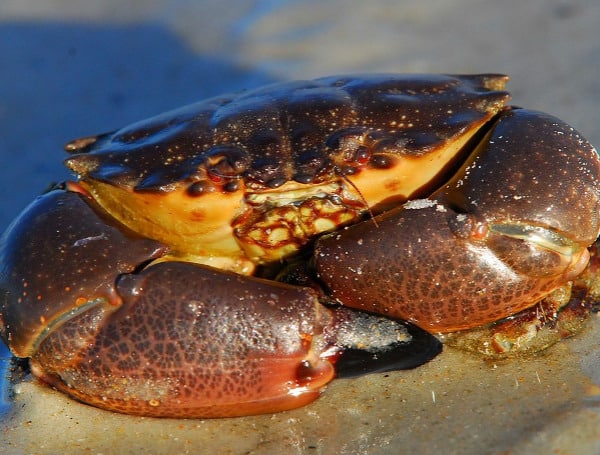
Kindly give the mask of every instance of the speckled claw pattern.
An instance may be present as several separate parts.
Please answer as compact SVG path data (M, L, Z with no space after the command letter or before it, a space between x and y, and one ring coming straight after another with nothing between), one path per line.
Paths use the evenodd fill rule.
M521 331L555 333L557 324L541 327L534 308L551 310L553 319L565 308L586 307L573 318L580 327L597 293L597 260L590 261L590 248L600 231L600 162L595 149L567 124L547 114L508 107L507 76L491 74L467 76L382 74L333 77L280 84L200 102L110 133L78 139L68 144L66 164L79 178L38 198L11 224L0 241L0 333L16 356L30 358L33 374L82 402L124 413L165 417L227 417L282 411L314 401L333 377L415 367L438 355L442 344L430 333L465 331L465 337L454 345L489 346L489 338L504 350L518 349ZM530 350L543 349L550 343L529 341Z

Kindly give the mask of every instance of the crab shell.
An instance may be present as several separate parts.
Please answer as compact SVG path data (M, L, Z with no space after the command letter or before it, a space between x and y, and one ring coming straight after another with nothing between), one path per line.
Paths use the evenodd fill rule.
M312 401L335 374L332 366L340 352L367 345L382 332L392 335L381 345L398 345L401 337L425 342L402 345L419 354L402 365L411 368L437 355L439 343L410 326L321 306L319 301L332 298L343 305L413 322L430 332L447 332L480 326L529 308L585 271L600 226L600 162L595 149L570 126L548 114L507 107L506 76L385 75L335 77L279 84L197 103L108 134L78 139L66 146L72 155L66 162L80 180L39 198L7 230L0 245L1 333L17 356L32 357L33 373L82 401L112 410L145 415L189 417L242 415L288 409ZM314 247L312 261L320 283L300 288L254 277L292 257L309 255ZM381 324L389 329L371 333Z
M176 256L194 256L193 261L250 274L254 264L274 261L294 253L316 235L359 220L368 209L374 214L411 198L422 196L445 179L447 168L465 157L460 153L475 133L500 110L510 96L502 90L507 77L489 75L468 77L371 75L367 77L338 77L279 84L244 93L214 98L179 109L109 134L77 140L66 146L75 155L66 161L96 201L114 217L142 235L168 244Z

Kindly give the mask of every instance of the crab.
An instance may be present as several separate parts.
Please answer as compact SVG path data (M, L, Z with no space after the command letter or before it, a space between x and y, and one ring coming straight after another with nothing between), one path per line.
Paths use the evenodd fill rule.
M600 230L600 161L594 148L573 128L549 114L508 106L507 76L496 74L450 76L377 74L341 76L277 84L196 103L110 133L81 138L68 143L66 164L78 177L38 197L9 227L0 241L0 333L16 357L30 358L31 372L41 380L83 402L116 412L159 417L224 417L276 412L302 406L317 398L334 377L416 367L438 355L442 340L490 355L539 350L580 328L597 296L595 242Z

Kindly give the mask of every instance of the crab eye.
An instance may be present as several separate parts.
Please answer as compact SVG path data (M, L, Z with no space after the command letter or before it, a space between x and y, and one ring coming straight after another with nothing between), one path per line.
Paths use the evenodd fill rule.
M227 177L238 176L244 172L248 167L248 156L244 149L232 145L218 145L208 149L203 155L204 159L204 163L212 180L215 180L215 177Z
M299 154L295 159L295 166L296 172L293 178L297 182L307 184L312 183L314 179L328 168L330 163L327 157L323 153L322 151L315 149L310 149L312 150L305 151Z
M233 192L237 191L240 187L240 181L238 180L231 180L224 185L223 189L227 192Z
M330 136L326 142L326 146L330 149L334 161L342 168L362 167L371 161L372 150L370 142L363 128L351 128L336 133Z
M370 152L366 146L359 146L356 150L353 157L353 161L357 162L359 164L366 164L369 160L370 156Z
M208 192L214 192L214 187L209 184L205 181L199 181L193 183L188 186L187 191L188 195L193 196L199 196Z
M372 156L369 162L372 167L379 169L388 169L393 167L395 160L393 156L384 154L378 154Z

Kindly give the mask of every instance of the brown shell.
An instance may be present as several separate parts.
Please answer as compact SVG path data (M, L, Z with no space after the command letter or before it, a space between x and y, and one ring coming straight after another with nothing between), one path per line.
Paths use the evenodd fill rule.
M313 80L280 83L254 90L213 98L175 110L110 133L74 140L65 147L73 155L65 163L80 176L139 191L169 191L177 181L190 182L190 191L203 191L204 185L218 182L223 191L236 191L239 179L253 188L276 188L291 180L301 183L318 183L330 180L336 174L353 174L366 167L383 168L389 165L390 155L419 156L439 147L474 123L480 122L499 110L510 97L503 89L508 77L500 75L454 76L381 74L364 76L336 76Z

